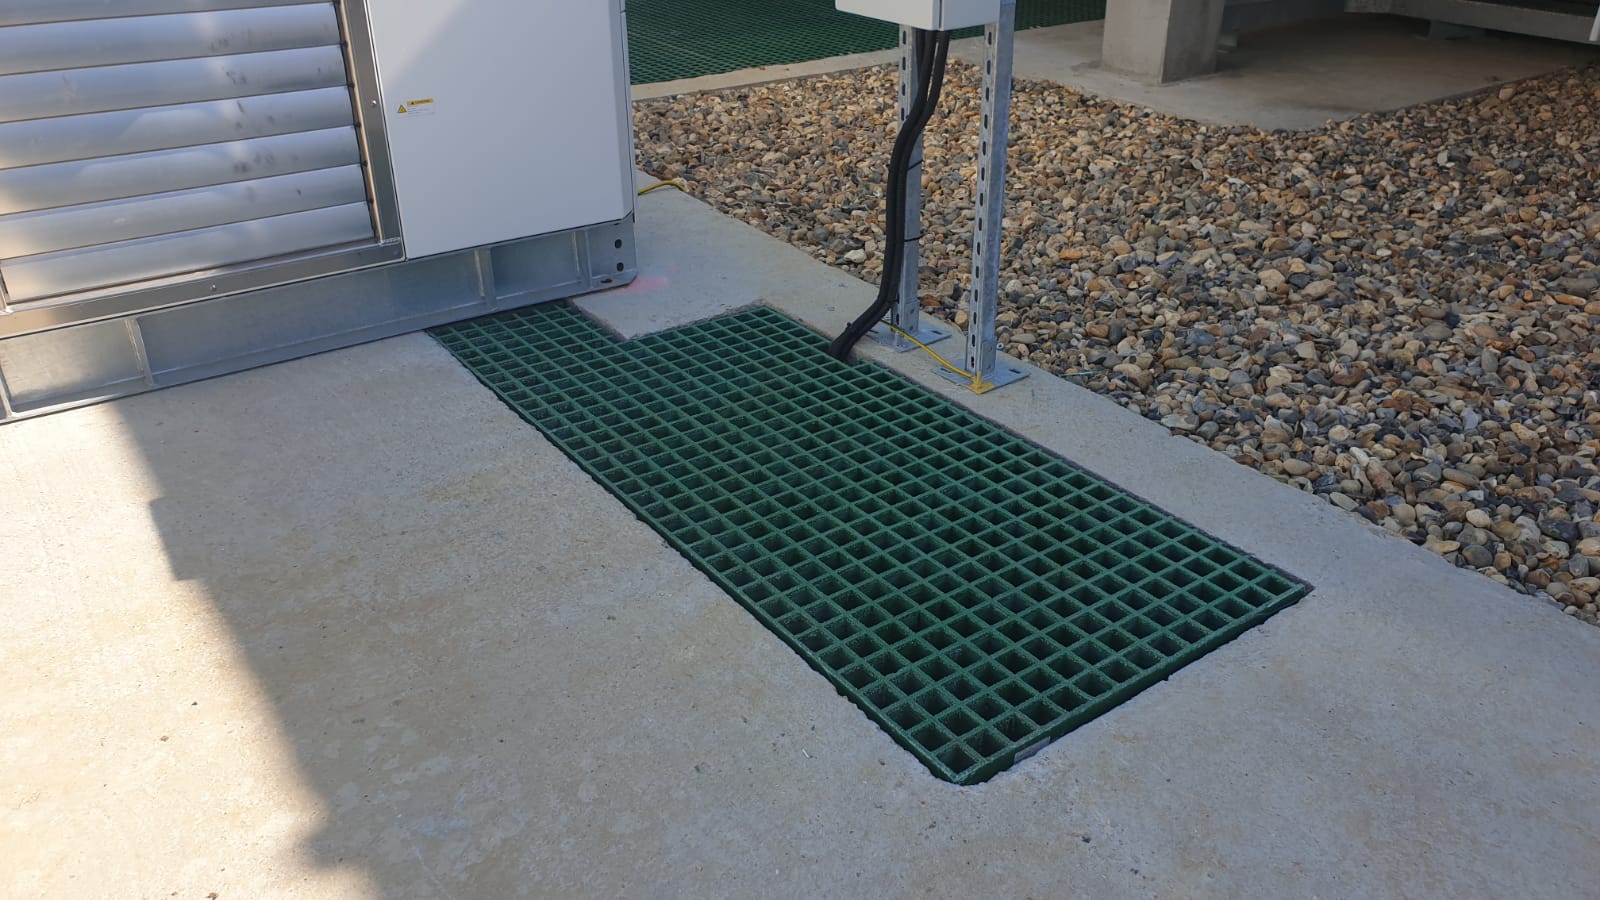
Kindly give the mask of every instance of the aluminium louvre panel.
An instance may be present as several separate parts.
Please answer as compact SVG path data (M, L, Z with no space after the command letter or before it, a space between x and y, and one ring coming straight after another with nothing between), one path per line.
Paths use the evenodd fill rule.
M337 7L333 2L219 2L215 0L125 0L113 5L87 0L23 1L0 10L0 264L12 309L192 273L375 242L376 232L360 147Z

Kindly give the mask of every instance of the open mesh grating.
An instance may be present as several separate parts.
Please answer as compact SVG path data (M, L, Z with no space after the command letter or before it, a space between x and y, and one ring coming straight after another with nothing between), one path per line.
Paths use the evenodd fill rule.
M478 377L786 642L939 777L964 785L983 781L1041 745L1100 715L1303 596L1310 588L1109 483L876 365L845 366L826 357L824 339L771 310L759 309L623 344L566 307L543 307L445 327L433 332Z

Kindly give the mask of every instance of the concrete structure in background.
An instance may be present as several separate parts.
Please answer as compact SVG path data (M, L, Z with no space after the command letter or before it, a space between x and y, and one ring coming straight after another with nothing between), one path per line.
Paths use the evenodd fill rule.
M1530 7L1511 2L1484 2L1480 0L1118 0L1108 4L1101 61L1106 68L1155 83L1170 83L1209 74L1217 68L1218 47L1237 33L1357 13L1396 15L1433 22L1436 37L1442 27L1497 31L1589 44L1593 18L1572 12Z
M1215 68L1225 0L1118 0L1107 5L1102 61L1107 68L1159 83L1175 81L1211 73Z

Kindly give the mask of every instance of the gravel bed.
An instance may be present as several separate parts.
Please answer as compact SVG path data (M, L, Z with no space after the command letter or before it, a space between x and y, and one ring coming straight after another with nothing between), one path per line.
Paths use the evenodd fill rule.
M1600 70L1584 68L1435 104L1292 133L1209 126L1091 97L1047 82L1017 84L999 336L1008 352L1074 379L1163 425L1517 589L1549 596L1578 619L1600 622L1600 243ZM642 168L664 177L682 177L712 205L871 281L880 275L883 177L894 128L892 71L875 69L638 104L636 120ZM921 284L925 309L963 325L976 146L977 72L960 66L927 138L927 226Z

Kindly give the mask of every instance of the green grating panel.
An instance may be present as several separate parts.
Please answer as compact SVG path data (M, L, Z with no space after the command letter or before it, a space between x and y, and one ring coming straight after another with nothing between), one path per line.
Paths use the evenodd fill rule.
M847 366L825 356L826 340L771 310L755 310L623 344L571 309L546 306L445 327L433 333L476 375L794 649L939 777L964 785L985 780L1043 744L1105 712L1305 595L1306 586L1060 458L874 364Z
M834 0L631 0L628 9L630 53L634 83L654 83L770 65L788 64L895 47L898 29L891 24L834 10ZM1027 28L1103 19L1106 0L1019 0L1018 28Z

